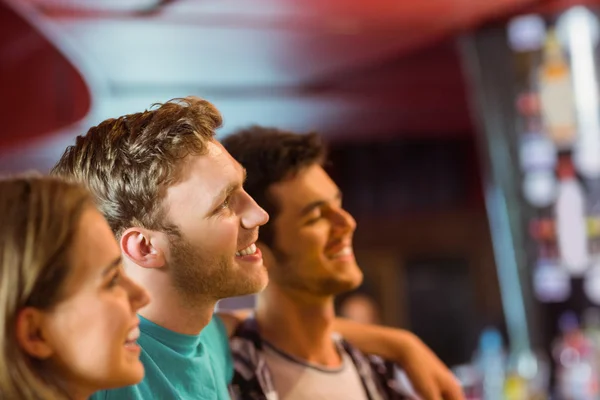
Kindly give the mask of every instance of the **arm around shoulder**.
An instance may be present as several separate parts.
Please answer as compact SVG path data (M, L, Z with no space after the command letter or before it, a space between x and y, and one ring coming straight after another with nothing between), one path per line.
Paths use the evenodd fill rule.
M350 343L364 353L376 355L396 363L405 370L414 388L423 400L438 400L442 398L449 400L465 400L459 383L451 372L435 354L415 335L405 330L381 326L364 324L341 318L336 318L334 329L338 332Z

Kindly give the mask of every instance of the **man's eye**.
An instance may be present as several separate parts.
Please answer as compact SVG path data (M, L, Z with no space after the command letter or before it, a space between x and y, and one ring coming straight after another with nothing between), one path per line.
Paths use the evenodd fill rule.
M316 211L311 213L311 215L309 215L307 220L304 222L308 225L313 224L320 220L322 217L322 213L320 210L316 210Z
M219 207L219 209L224 209L229 208L230 202L230 198L228 197Z

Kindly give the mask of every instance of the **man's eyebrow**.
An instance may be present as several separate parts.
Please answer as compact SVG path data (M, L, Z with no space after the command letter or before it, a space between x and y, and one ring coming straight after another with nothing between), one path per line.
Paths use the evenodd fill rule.
M300 216L304 216L308 214L313 210L329 203L329 201L323 200L318 200L310 203L303 207L300 212ZM338 191L335 197L335 200L339 200L343 197L341 191Z

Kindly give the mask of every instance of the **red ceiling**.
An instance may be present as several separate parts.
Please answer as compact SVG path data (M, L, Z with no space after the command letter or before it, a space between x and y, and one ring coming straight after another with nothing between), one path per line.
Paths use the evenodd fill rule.
M0 147L22 143L60 129L84 117L89 109L90 97L86 84L79 73L53 45L41 34L3 2L0 2L0 86L2 90L0 101L0 110L3 125L0 131Z
M147 24L193 25L201 29L218 27L221 31L235 32L242 27L250 32L273 29L281 39L273 61L281 75L271 83L263 80L253 93L268 92L270 97L281 96L281 103L296 98L309 103L327 99L343 99L345 106L337 109L322 130L333 138L345 140L386 137L392 135L466 135L472 131L465 86L452 37L457 33L526 9L563 7L573 1L507 0L435 0L421 1L375 0L368 2L361 0L241 0L229 2L186 0L167 1L149 12L90 10L90 4L100 8L105 2L45 0L27 0L39 17L58 25L75 26L78 32L110 21L140 21ZM90 96L80 75L53 45L3 3L0 3L0 86L4 88L0 106L5 124L0 136L0 146L11 145L53 132L82 118L90 107ZM226 84L221 75L213 77L208 72L198 85L206 85L205 81ZM235 41L221 44L235 50ZM265 60L245 60L264 66ZM219 56L216 52L211 62L218 64ZM244 60L240 60L240 73L244 72ZM250 95L247 104L255 103L255 99ZM191 39L197 42L207 38L200 37ZM116 79L112 87L120 90ZM122 6L134 3L123 0ZM239 90L231 95L239 97ZM116 72L122 69L117 63Z

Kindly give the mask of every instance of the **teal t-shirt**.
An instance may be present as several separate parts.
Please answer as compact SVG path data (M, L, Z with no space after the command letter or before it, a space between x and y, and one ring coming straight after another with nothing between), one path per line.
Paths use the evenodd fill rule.
M141 348L141 360L145 368L145 375L143 381L134 386L98 392L92 396L90 400L150 400L154 399L161 400L226 400L230 399L227 387L233 377L233 365L226 330L220 318L216 314L199 335L184 335L166 329L140 316L140 337L137 341Z

